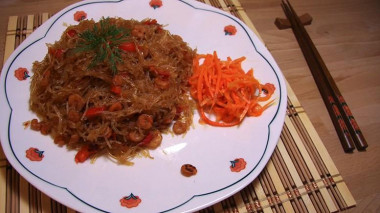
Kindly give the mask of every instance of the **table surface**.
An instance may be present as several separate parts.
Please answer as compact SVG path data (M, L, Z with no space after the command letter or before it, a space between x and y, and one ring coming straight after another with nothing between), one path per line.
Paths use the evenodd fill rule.
M348 210L348 212L380 212L380 186L378 182L380 177L380 144L375 141L380 137L380 77L380 21L380 1L376 0L292 0L291 2L298 14L309 13L313 18L312 24L306 28L325 62L355 117L369 145L368 151L349 154L344 153L320 95L292 31L288 30L278 30L274 24L275 17L285 17L280 5L281 0L240 0L240 2L284 74L286 78L316 129L339 171L357 202L357 207ZM54 13L73 3L78 0L0 0L0 50L3 50L8 19L12 15L25 15L46 12ZM4 52L0 51L0 59Z

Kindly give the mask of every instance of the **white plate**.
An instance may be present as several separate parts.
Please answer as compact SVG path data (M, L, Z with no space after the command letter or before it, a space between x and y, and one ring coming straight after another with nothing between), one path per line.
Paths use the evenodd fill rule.
M2 146L9 162L24 178L40 190L65 205L82 212L191 212L207 207L232 195L253 181L266 165L277 143L284 121L287 95L283 75L269 52L252 31L243 23L235 17L205 4L190 0L163 0L163 5L155 9L149 5L150 0L121 0L119 1L84 1L70 6L56 14L29 36L14 52L4 66L1 74L0 115L1 123L0 130ZM248 59L242 64L245 69L254 68L255 77L264 83L269 82L274 84L276 88L274 96L276 103L257 118L246 118L240 127L222 128L213 127L198 124L198 113L194 118L195 127L184 136L165 135L161 147L150 153L155 159L140 158L134 160L135 165L131 167L117 165L106 158L100 158L92 165L89 161L78 165L74 161L75 152L57 147L49 137L28 129L24 129L23 122L37 117L28 108L30 77L23 81L15 79L14 72L18 67L25 67L30 71L34 61L43 59L47 51L46 43L53 43L58 40L68 24L78 24L72 16L77 11L86 11L88 19L98 20L102 17L121 17L125 19L141 20L147 18L154 18L173 34L178 34L193 48L197 48L198 53L211 53L215 50L223 61L228 55L234 59L245 55ZM180 174L180 166L188 162L198 168L198 174L188 179ZM31 161L26 156L26 150L32 147L44 152L42 161ZM242 157L246 162L246 168L238 173L230 171L231 161ZM120 201L129 196L130 201L138 197L141 201L137 207L129 208L122 206ZM224 27L228 25L234 25L238 32L234 35L225 34Z

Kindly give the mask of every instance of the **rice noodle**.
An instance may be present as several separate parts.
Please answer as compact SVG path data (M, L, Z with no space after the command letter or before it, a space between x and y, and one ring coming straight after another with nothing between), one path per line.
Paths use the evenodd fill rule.
M89 51L79 52L74 50L78 45L83 43L83 39L78 36L85 31L91 29L100 23L92 20L83 20L77 25L68 27L59 40L53 44L48 44L49 52L41 62L34 62L29 105L31 110L36 113L41 122L46 122L51 128L49 133L52 138L62 138L67 148L79 150L83 146L88 145L97 150L96 158L100 155L111 156L121 163L129 165L132 158L140 154L149 158L149 153L146 147L139 145L128 136L130 132L136 132L145 137L152 131L167 131L176 119L186 123L189 128L192 123L192 104L189 95L188 79L192 73L192 62L195 52L184 42L180 36L174 35L149 19L141 21L131 20L124 20L120 18L109 18L109 23L132 33L128 38L128 42L133 42L137 48L134 52L120 51L121 62L116 64L117 75L122 76L121 93L116 95L111 90L115 76L106 60L93 66L89 66L97 53ZM143 114L150 115L153 119L152 127L148 129L142 129L137 124L137 118ZM68 101L71 95L79 95L84 101L83 107L75 110ZM90 118L86 117L86 112L95 107L104 107L104 111L95 117ZM159 88L158 83L159 78L168 81L170 86L166 88ZM110 107L116 103L121 103L122 110L110 111ZM137 28L143 31L143 36L133 34L133 30ZM152 68L165 71L165 76L161 76ZM77 36L69 36L67 32L75 30ZM79 140L72 139L74 135L79 136ZM62 55L57 56L56 51L60 51Z

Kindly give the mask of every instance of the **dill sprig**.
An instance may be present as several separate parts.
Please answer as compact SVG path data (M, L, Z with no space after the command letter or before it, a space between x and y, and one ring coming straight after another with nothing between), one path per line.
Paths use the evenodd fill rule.
M129 31L126 29L117 27L116 25L111 24L109 18L102 18L99 23L95 23L92 29L89 29L83 32L78 35L81 40L78 41L78 45L75 49L75 51L80 52L92 52L96 54L92 59L91 63L89 65L89 69L101 63L106 63L110 68L113 74L117 74L116 64L121 61L120 49L118 47L119 45L128 40L129 35Z

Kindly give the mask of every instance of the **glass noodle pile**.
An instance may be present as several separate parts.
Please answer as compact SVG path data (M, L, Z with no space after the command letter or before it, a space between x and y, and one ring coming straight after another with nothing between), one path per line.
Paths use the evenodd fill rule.
M192 62L196 53L178 35L173 35L162 27L156 20L148 19L142 21L126 20L119 18L104 18L97 22L90 20L83 20L77 25L68 27L62 35L60 40L52 44L48 44L48 53L42 61L33 63L33 75L31 84L30 109L37 114L38 118L31 121L31 128L46 135L50 135L59 146L66 146L70 149L78 150L75 161L82 162L89 158L104 155L110 156L119 163L126 164L131 164L131 159L138 155L149 156L148 150L157 148L160 144L162 139L161 132L172 131L176 134L182 134L186 132L192 123L192 114L193 108L189 93L188 79L192 74Z

